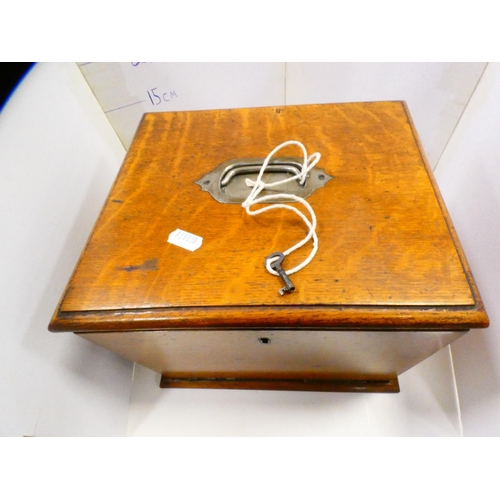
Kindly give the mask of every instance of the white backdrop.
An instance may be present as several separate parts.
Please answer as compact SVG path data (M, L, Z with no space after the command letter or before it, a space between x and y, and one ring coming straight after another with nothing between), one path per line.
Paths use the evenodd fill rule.
M154 68L154 77L161 82L144 81L146 91L174 82L178 108L249 106L295 103L399 99L407 101L432 166L438 164L438 178L493 322L487 332L473 332L453 347L462 414L459 407L449 348L443 350L400 377L400 395L287 393L238 391L159 390L152 372L136 365L132 381L132 364L71 334L51 334L45 329L123 158L125 138L135 128L137 113L126 112L113 123L123 142L111 127L104 97L94 87L95 97L81 73L85 67L87 80L93 65L39 64L30 73L0 115L0 218L3 236L0 243L1 295L3 348L0 357L0 435L354 435L453 436L462 435L462 416L465 435L499 435L500 384L496 366L500 345L495 337L496 319L493 308L496 296L495 219L498 203L496 163L499 155L493 124L500 113L498 66L479 63L385 64L267 64L259 65L189 66L171 63ZM136 91L125 84L117 107L128 105L126 99ZM164 99L162 112L171 108ZM94 75L102 83L108 80Z
M465 436L500 436L500 316L497 308L500 296L500 144L498 140L498 132L500 121L500 63L490 63L436 169L436 177L470 263L490 318L490 327L486 330L474 330L452 345L452 349L464 431Z

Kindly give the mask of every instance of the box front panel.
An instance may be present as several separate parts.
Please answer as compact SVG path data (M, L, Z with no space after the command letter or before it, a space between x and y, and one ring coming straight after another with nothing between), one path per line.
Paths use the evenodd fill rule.
M193 331L154 331L80 334L80 336L116 352L133 361L171 378L214 377L295 379L302 378L321 380L332 379L355 379L362 380L391 379L407 370L465 333L460 332L370 331L350 331L258 330L197 330Z

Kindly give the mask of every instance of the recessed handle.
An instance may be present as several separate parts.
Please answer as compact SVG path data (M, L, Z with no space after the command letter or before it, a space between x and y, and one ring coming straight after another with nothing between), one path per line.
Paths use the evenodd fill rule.
M215 169L205 175L194 183L201 186L202 190L208 192L218 201L222 203L242 203L247 197L252 189L246 185L245 179L255 180L266 158L244 158L230 160L222 163ZM300 184L300 178L296 182L283 184L276 188L280 193L291 194L305 198L312 194L317 188L322 187L332 178L321 169L314 167L308 174L304 183ZM303 159L295 157L277 157L270 160L262 179L266 183L276 182L289 176L295 176L301 173ZM275 194L271 189L262 191L262 194ZM291 202L286 197L279 202Z
M254 165L242 162L229 166L221 176L220 184L221 188L226 188L233 178L240 175L251 174L258 174L262 166L262 163ZM265 172L266 174L273 173L290 174L293 176L300 174L300 167L290 164L277 164L270 162Z

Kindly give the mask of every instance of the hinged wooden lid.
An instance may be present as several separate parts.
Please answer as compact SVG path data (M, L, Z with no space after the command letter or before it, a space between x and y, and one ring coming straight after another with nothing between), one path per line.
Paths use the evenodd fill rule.
M123 329L232 327L369 328L466 328L487 326L488 320L471 274L422 151L405 104L400 101L145 114L119 174L50 326L52 330L93 331ZM273 211L251 218L240 205L220 204L194 182L228 159L264 157L277 145L291 138L303 142L310 153L318 151L323 155L318 165L334 178L308 198L318 217L319 251L307 268L292 276L297 291L281 297L278 292L282 282L264 269L264 257L276 251L282 251L304 237L305 225L290 211ZM167 242L169 233L178 228L203 237L203 245L192 253ZM284 269L294 267L309 251L309 247L290 255ZM292 148L284 154L298 155Z

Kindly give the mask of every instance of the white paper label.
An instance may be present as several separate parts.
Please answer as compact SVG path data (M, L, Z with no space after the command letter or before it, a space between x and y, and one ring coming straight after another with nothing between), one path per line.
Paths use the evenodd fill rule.
M203 238L188 232L184 231L180 229L177 229L171 233L168 238L168 242L175 245L183 248L190 251L194 251L201 247Z

